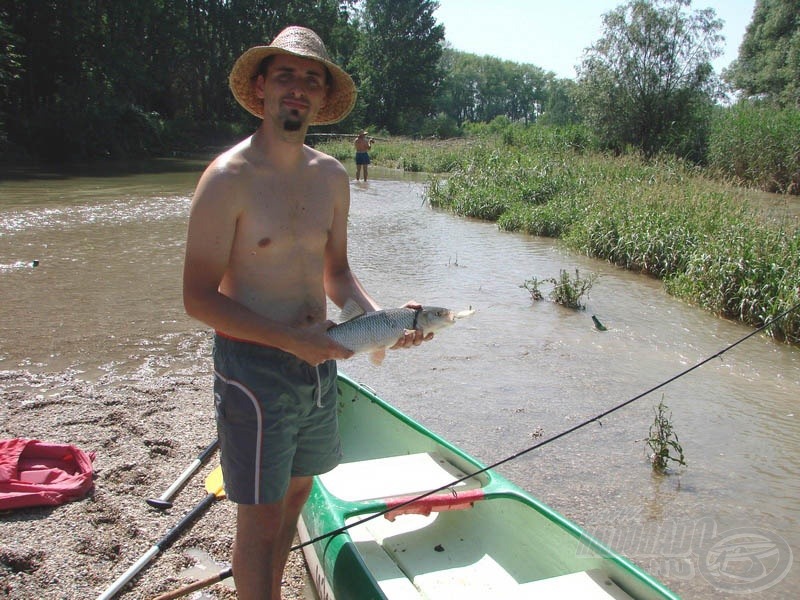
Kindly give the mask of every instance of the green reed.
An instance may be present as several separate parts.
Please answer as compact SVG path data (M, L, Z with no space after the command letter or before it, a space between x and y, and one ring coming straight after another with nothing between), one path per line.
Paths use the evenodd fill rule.
M798 142L800 129L800 107L787 107L779 110L773 106L756 102L741 102L735 106L718 110L712 122L712 134L709 141L708 159L710 167L724 176L757 188L780 193L800 194L800 146Z

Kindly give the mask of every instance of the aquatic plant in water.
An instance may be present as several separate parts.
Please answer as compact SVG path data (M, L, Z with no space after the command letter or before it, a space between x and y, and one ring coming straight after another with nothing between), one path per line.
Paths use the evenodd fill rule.
M672 423L672 412L667 413L668 408L664 403L663 398L654 409L655 416L649 430L649 437L645 440L652 452L650 459L653 469L660 473L666 473L670 461L682 466L686 466L684 453Z
M597 274L592 274L587 278L582 278L577 268L573 279L566 270L561 270L558 278L549 278L541 280L535 277L525 281L521 287L528 290L533 300L541 300L545 297L540 289L540 285L549 283L553 286L549 292L548 296L551 300L568 308L579 309L586 308L581 299L584 295L588 293L597 278Z

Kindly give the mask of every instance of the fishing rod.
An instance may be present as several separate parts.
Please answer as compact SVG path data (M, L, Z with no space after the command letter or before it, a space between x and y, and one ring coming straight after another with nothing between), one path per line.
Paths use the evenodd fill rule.
M306 136L309 137L313 136L318 137L326 137L349 138L356 138L360 134L351 134L329 133L307 133ZM389 141L389 139L370 136L365 136L372 140L383 141Z
M406 507L435 494L448 490L457 496L457 491L450 489L458 484L510 462L532 451L566 436L594 422L600 423L603 418L631 404L686 375L722 355L781 320L794 311L800 309L799 302L746 335L709 357L635 396L593 417L492 464L439 487L362 518L354 522L295 545L290 548L291 552L341 534L352 528L366 523L391 512ZM171 600L204 588L233 576L232 567L227 567L214 575L157 597L155 600Z

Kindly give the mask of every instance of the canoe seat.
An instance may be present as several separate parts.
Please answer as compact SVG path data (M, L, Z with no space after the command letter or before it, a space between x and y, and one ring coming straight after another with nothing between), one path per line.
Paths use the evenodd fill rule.
M393 522L383 519L373 519L350 529L351 536L362 543L357 544L362 556L380 556L381 560L394 562L398 572L402 573L423 598L517 599L518 583L491 555L483 553L476 555L468 550L475 545L469 542L460 548L441 528L442 515L409 515ZM436 549L439 543L449 550L445 552ZM368 567L372 570L372 563L366 560Z
M583 600L634 600L599 570L591 570L563 575L526 583L519 586L519 594L514 598L546 599L560 600L564 598L579 598Z
M436 452L402 455L342 463L330 472L318 477L321 482L329 492L346 501L359 501L418 495L445 486L466 476L466 474ZM480 488L482 483L476 478L471 477L451 487L458 491Z

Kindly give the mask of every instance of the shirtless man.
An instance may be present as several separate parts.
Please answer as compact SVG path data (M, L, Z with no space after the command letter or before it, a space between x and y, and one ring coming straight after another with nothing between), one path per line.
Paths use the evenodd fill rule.
M370 163L369 151L373 143L372 139L366 137L368 132L366 131L362 131L357 136L354 143L356 152L355 158L356 166L356 179L359 180L361 172L363 171L364 181L366 182L368 178L368 166Z
M231 89L242 106L264 120L254 135L216 158L200 178L190 211L183 281L184 304L188 314L216 330L214 342L214 394L226 496L238 504L233 560L234 578L239 599L279 599L282 577L300 511L310 492L312 476L332 469L341 460L336 415L336 359L347 359L352 353L327 336L326 296L340 307L351 298L368 312L379 308L349 268L347 248L349 185L347 172L338 161L303 144L308 125L334 123L348 115L355 101L355 88L350 77L329 60L322 41L311 30L292 26L280 33L270 45L251 48L238 59L230 78ZM407 331L393 348L411 347L424 341L420 331Z

